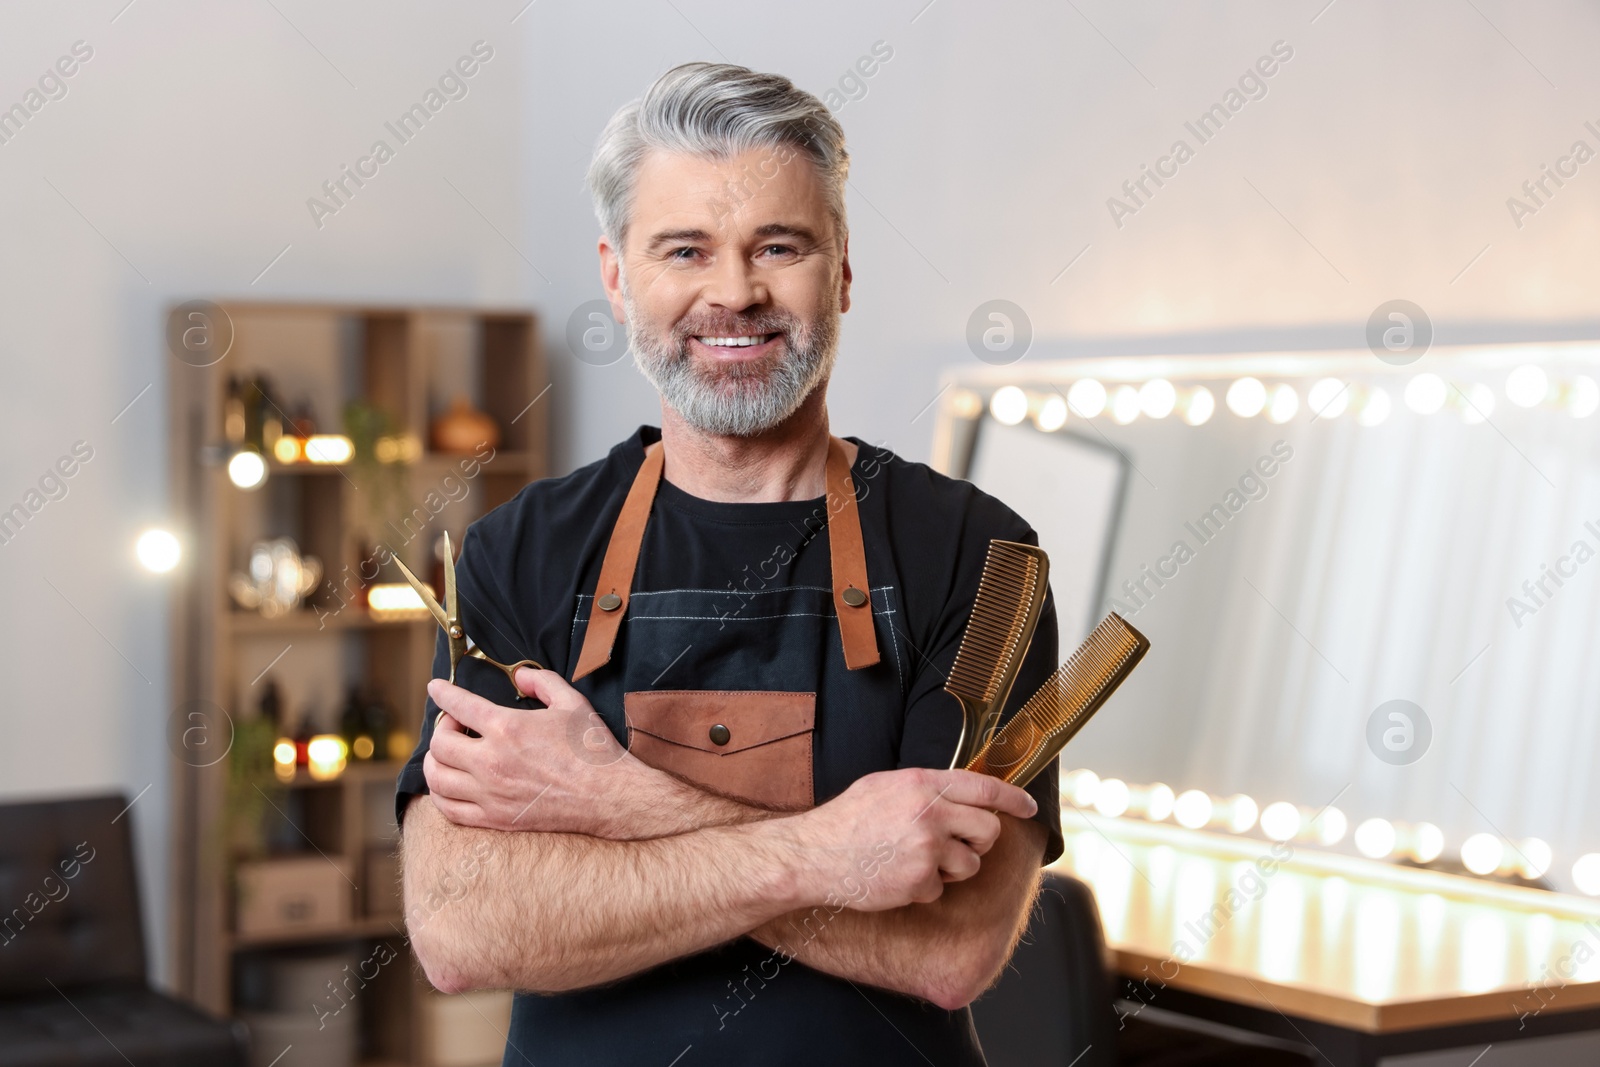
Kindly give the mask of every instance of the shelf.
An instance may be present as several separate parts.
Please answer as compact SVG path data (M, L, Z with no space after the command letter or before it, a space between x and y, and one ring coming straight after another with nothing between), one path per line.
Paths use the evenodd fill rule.
M398 913L393 915L356 918L338 926L315 930L301 930L270 935L259 935L244 937L229 935L231 951L305 944L321 944L386 936L406 937L403 915Z
M260 636L305 634L329 630L400 630L408 626L436 625L431 615L421 614L399 618L377 618L367 609L351 604L342 609L329 609L323 612L313 609L300 609L280 617L269 619L253 612L235 610L223 614L227 627L237 636Z
M496 449L489 462L478 461L483 469L508 473L525 472L539 468L542 464L541 458L530 452ZM322 464L303 462L286 464L273 460L268 460L268 469L270 477L288 477L337 474L351 471L357 467L354 463ZM475 453L449 453L429 451L407 466L414 471L455 468L465 461L479 459Z
M351 760L337 777L330 779L314 779L305 768L298 768L295 778L289 781L280 781L281 785L291 788L310 788L339 786L344 783L363 784L379 781L395 781L404 765L403 761L388 760L376 761L361 761Z

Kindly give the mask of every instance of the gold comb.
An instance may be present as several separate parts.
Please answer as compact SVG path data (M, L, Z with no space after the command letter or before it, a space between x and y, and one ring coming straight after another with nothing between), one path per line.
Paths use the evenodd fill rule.
M1148 640L1113 611L1104 618L1071 656L966 765L966 769L1000 778L1015 785L1025 786L1050 763L1128 676L1151 646Z
M996 726L1040 617L1048 585L1048 556L1039 548L1024 544L996 539L991 540L974 605L955 660L944 687L962 706L964 727L950 768L963 767L985 743Z

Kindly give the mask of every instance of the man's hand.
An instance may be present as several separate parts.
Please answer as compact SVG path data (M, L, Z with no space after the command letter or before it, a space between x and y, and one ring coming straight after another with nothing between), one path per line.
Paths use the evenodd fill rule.
M440 678L429 682L428 693L442 710L422 767L435 805L454 824L506 831L534 830L628 837L618 824L632 799L638 796L649 769L619 745L587 699L554 671L517 670L518 689L547 705L541 709L504 708ZM467 727L482 736L471 738L463 730Z
M981 859L992 847L1003 829L998 811L1026 820L1037 812L1037 802L1024 790L992 777L964 770L907 768L864 775L836 798L793 819L793 843L806 852L814 895L836 897L858 911L877 911L939 900L946 882L966 880L980 871Z

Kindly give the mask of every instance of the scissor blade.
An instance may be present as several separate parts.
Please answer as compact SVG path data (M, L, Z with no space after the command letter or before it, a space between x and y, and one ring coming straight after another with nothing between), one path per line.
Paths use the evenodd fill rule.
M459 611L457 598L455 564L453 551L448 534L446 531L443 536L444 544L444 602L448 617L459 620Z
M421 582L398 557L394 556L394 561L397 565L408 582L419 595L430 612L440 626L448 631L448 617L428 586Z

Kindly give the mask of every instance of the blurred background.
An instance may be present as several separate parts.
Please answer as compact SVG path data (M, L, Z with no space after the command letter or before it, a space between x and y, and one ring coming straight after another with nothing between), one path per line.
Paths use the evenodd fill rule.
M976 480L1036 523L1082 613L1075 637L1106 610L1122 610L1157 646L1141 673L1063 758L1070 874L1093 886L1118 973L1169 960L1184 922L1235 886L1233 849L1291 843L1310 874L1270 882L1260 900L1195 949L1217 972L1151 1005L1255 1029L1291 1015L1331 1063L1339 1035L1463 1029L1386 1052L1419 1063L1535 1063L1490 1024L1598 1026L1600 856L1595 810L1594 574L1574 542L1600 547L1595 448L1597 178L1600 11L1579 2L1022 3L744 4L683 0L431 3L101 1L8 5L0 38L0 345L7 447L1 452L0 587L9 602L0 650L11 692L0 753L0 799L19 803L115 793L144 945L127 966L216 1014L255 1011L260 1035L332 975L381 970L347 1046L368 1061L470 1063L502 1003L448 1002L417 1023L411 979L371 962L386 944L409 967L391 881L393 752L410 751L433 623L367 595L396 574L359 574L381 527L404 528L413 569L433 567L436 542L535 477L571 471L659 414L655 395L600 317L596 225L581 177L603 122L674 63L708 58L782 73L828 102L849 135L852 296L829 400L833 428ZM1583 1033L1541 1037L1537 1062L1595 1062ZM1230 518L1213 549L1183 528L1221 501ZM1198 550L1160 585L1137 582L1183 539ZM341 877L313 893L292 866L309 860ZM253 928L246 905L309 893ZM1345 981L1304 971L1344 950ZM0 878L10 910L34 887ZM1181 875L1188 855L1210 857L1212 874ZM229 466L259 449L261 470Z

